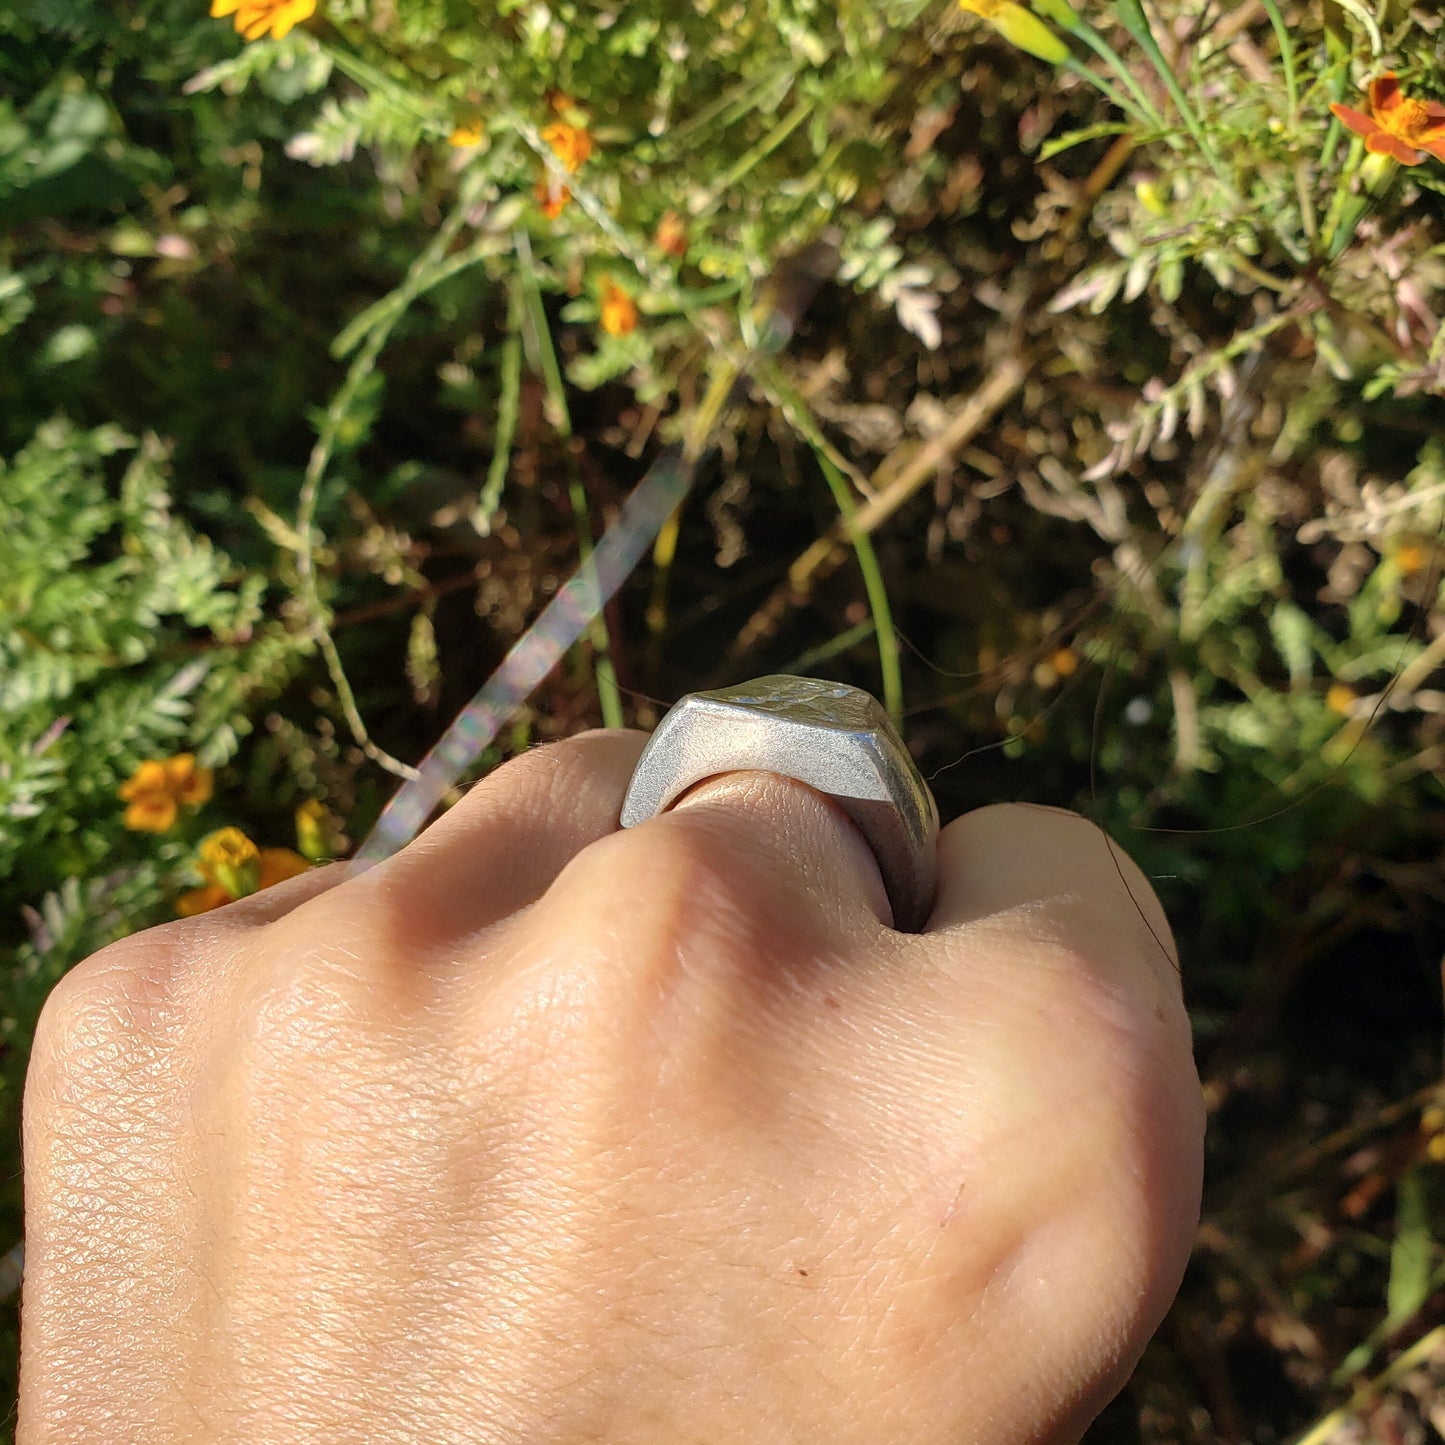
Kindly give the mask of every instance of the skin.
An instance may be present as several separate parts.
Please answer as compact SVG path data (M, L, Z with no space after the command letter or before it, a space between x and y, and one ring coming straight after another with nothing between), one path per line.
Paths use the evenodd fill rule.
M942 831L940 898L923 935L894 933L873 857L835 804L798 783L751 772L712 781L640 829L617 832L616 818L642 735L599 731L530 753L499 769L401 855L354 879L337 866L104 949L62 980L40 1018L25 1096L27 1246L18 1441L41 1442L697 1442L1008 1442L1074 1440L1123 1382L1178 1286L1198 1217L1203 1114L1168 926L1143 875L1085 819L1052 809L999 805L963 817Z

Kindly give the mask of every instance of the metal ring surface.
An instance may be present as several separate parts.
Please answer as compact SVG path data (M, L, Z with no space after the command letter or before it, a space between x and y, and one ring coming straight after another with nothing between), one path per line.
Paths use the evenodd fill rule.
M898 930L918 931L931 911L936 883L938 815L933 796L881 704L864 690L843 684L789 675L772 675L727 688L687 695L674 705L651 736L634 771L621 814L622 827L633 827L666 810L690 787L708 778L740 770L764 770L797 780L833 798L857 826L876 857Z

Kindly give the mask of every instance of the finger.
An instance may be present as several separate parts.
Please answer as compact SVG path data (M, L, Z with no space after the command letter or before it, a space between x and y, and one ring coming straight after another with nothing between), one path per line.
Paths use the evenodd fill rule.
M720 867L754 878L784 909L799 909L848 927L864 919L892 924L892 912L877 861L864 837L835 800L799 781L773 773L744 771L709 779L689 790L663 818L672 817L667 836L690 835L714 853Z
M1203 1109L1172 935L1149 882L1118 845L1082 816L1057 809L998 804L958 818L939 835L939 892L929 924L917 940L898 936L896 953L864 981L860 1002L897 1040L884 1071L871 1053L858 1052L857 1073L874 1068L868 1091L886 1103L900 1093L915 1101L913 1137L933 1141L940 1217L971 1220L980 1236L1010 1241L1008 1253L991 1262L990 1295L1004 1302L1015 1326L1000 1337L1046 1341L1029 1376L1032 1396L1082 1425L1116 1391L1173 1297L1193 1244L1201 1191ZM1006 1344L997 1355L981 1350L977 1366L1006 1382L1012 1369ZM928 1100L950 1103L930 1126Z
M370 893L383 892L403 914L418 940L473 932L507 917L540 897L572 858L594 841L616 830L623 797L647 737L639 731L595 730L532 750L503 764L474 788L404 851L357 879Z
M875 934L892 916L876 860L860 833L834 801L801 782L770 773L745 770L708 780L688 792L672 809L585 849L549 892L540 917L597 918L603 935L613 919L632 935L640 928L657 936L658 950L641 947L622 950L639 965L647 954L716 958L766 975L773 961L814 955L819 938L852 937L859 929Z
M981 808L952 822L939 835L939 887L927 932L954 928L996 915L1043 912L1062 930L1097 929L1102 923L1119 932L1130 946L1118 950L1121 963L1145 958L1178 983L1178 955L1170 926L1151 885L1131 858L1099 828L1081 815L1061 809L1027 804L1002 804Z

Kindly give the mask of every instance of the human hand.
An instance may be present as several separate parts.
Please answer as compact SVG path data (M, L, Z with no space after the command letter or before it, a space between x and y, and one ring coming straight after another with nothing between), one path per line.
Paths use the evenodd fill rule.
M801 785L766 774L730 774L635 830L614 831L641 735L597 732L532 752L500 768L402 854L355 878L339 865L107 948L72 971L50 996L37 1031L25 1098L26 1244L19 1445L59 1442L677 1442L1017 1442L1072 1440L1122 1383L1178 1286L1198 1214L1203 1110L1166 922L1141 873L1084 819L1045 808L987 807L942 830L938 905L924 934L893 933L873 857L834 804Z

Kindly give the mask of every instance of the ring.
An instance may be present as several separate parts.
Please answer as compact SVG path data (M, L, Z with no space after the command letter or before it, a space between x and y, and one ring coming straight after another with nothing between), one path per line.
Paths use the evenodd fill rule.
M899 931L918 931L931 911L936 883L938 814L933 796L881 704L865 691L847 685L791 675L771 675L727 688L686 695L671 708L650 738L633 773L620 816L622 828L637 826L669 808L686 790L705 779L740 770L765 770L799 781L834 799L859 829L875 855Z

